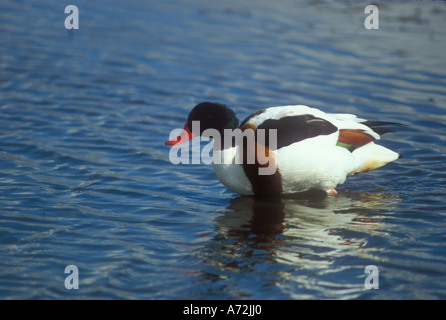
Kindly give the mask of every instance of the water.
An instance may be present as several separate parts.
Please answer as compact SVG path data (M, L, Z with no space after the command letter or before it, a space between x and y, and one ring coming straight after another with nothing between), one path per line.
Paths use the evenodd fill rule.
M0 299L441 299L446 298L446 174L445 170L446 150L446 7L440 1L379 2L379 30L366 30L364 24L366 2L294 1L212 2L195 0L186 2L174 1L76 1L80 14L79 30L65 30L65 4L53 1L2 1L0 10ZM223 188L208 165L172 165L168 158L169 148L163 144L172 129L182 126L191 107L204 100L229 104L241 119L263 107L301 103L332 112L354 113L363 118L404 123L408 127L386 135L380 143L404 155L402 159L379 170L354 177L338 188L339 196L326 198L293 198L272 202L240 197ZM66 290L64 268L73 264L79 269L79 289ZM366 290L365 266L374 265L379 269L379 289Z

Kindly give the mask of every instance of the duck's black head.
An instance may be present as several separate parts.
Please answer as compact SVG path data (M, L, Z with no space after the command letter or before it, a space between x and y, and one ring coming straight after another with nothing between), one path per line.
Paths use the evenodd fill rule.
M183 135L179 136L175 139L166 142L167 145L174 145L182 143L189 140L195 136L198 131L197 129L193 127L195 121L199 121L200 126L199 135L202 135L203 131L210 129L216 129L223 137L224 129L236 129L239 125L239 121L237 118L235 113L225 105L216 103L206 102L202 102L194 107L189 114L187 122L184 127Z
M221 133L219 134L223 134L224 129L236 129L239 125L239 121L237 118L235 113L225 105L216 103L207 102L203 102L195 106L189 114L188 118L187 123L189 130L193 131L193 121L200 121L200 134L202 134L204 130L209 129L215 129Z

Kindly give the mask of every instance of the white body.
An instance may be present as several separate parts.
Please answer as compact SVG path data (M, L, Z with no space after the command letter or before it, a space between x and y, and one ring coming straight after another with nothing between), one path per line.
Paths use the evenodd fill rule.
M279 119L283 117L309 114L328 121L339 129L329 135L321 135L296 142L275 151L278 169L281 176L283 194L289 194L301 192L311 189L320 189L328 192L332 190L339 184L343 183L348 175L375 169L399 158L399 154L372 142L358 148L352 152L345 148L337 145L340 129L358 129L377 139L381 138L378 134L360 122L366 121L350 114L328 114L316 109L301 105L296 106L288 106L268 108L264 112L252 117L248 122L253 124L257 127L263 122L269 119ZM239 151L236 146L222 151L214 150L214 157L224 157L233 159L232 163L226 165L223 160L220 164L214 164L216 175L223 184L232 191L242 195L253 195L252 186L241 164L235 164L235 157Z

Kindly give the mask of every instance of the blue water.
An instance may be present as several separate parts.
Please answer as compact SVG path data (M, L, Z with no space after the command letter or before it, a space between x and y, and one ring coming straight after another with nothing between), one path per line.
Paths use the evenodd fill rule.
M79 9L79 30L65 30L65 3L53 1L1 1L0 5L0 299L446 299L446 4L438 1L375 2L379 9L379 30L367 30L364 25L366 1L222 1L75 1ZM220 184L211 167L203 164L173 166L169 161L169 148L163 144L172 129L182 127L190 109L202 100L226 103L236 111L240 119L263 107L303 103L329 112L352 113L367 119L399 122L407 126L384 136L380 143L404 155L402 159L379 170L347 179L337 197L284 199L277 203L236 196ZM64 268L72 264L78 268L79 289L66 289ZM367 265L378 267L379 289L365 289Z

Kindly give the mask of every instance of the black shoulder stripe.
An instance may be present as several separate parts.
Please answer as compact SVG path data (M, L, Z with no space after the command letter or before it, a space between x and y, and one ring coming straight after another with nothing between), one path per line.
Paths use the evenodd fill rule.
M314 116L306 114L308 115L289 116L278 119L270 119L265 121L256 128L258 129L265 129L265 140L268 145L269 139L269 129L277 129L277 149L284 147L303 140L321 135L328 135L337 131L339 129L328 121Z
M250 119L265 112L266 110L267 109L262 109L260 110L259 110L255 112L250 115L244 120L243 121L240 125L240 127L241 127L247 123L248 123Z

